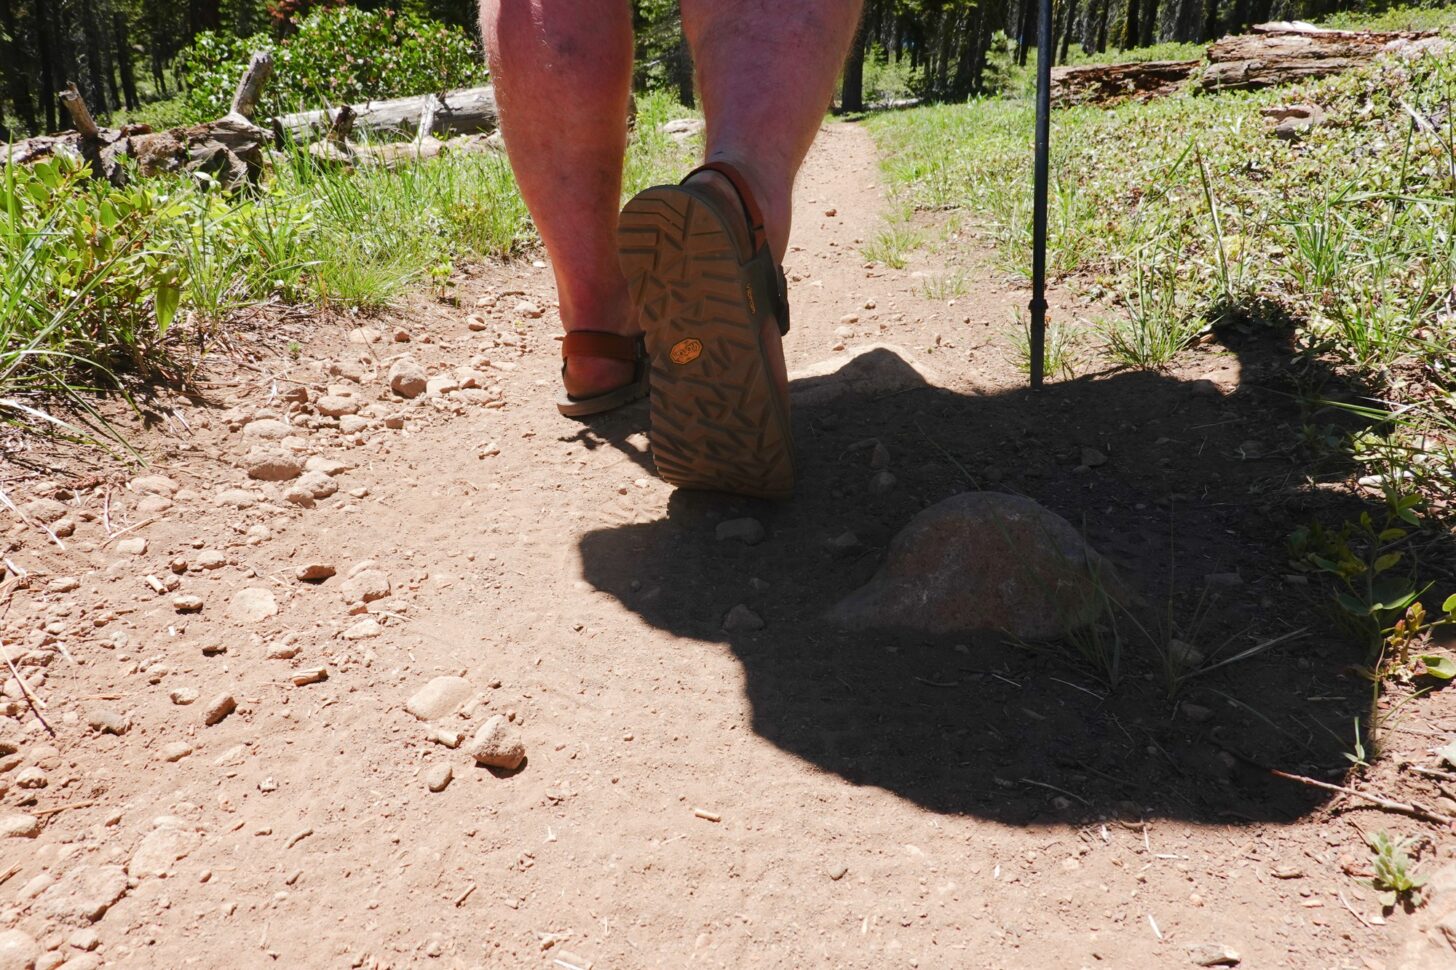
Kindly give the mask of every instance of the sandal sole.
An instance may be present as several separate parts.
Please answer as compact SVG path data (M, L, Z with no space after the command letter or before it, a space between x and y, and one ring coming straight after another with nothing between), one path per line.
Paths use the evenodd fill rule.
M619 259L644 330L651 364L651 448L660 476L674 486L774 499L790 497L794 482L792 436L785 404L777 393L760 339L751 287L742 269L734 239L717 208L682 187L657 186L638 194L624 207L618 228Z

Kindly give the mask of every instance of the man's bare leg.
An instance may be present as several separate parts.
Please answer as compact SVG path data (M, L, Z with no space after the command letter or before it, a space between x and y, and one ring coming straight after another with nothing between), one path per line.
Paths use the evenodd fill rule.
M562 320L566 330L588 329L630 334L638 332L616 253L616 232L626 140L632 54L631 10L626 0L481 0L481 23L490 62L506 148L522 194L553 263ZM571 396L590 396L627 383L634 373L631 362L579 356L567 361L564 386Z
M706 159L731 163L747 178L763 213L769 244L776 261L782 262L789 238L793 182L827 111L859 19L861 0L681 0L684 29L694 56L706 120ZM762 338L781 389L787 392L781 338L771 322L764 325ZM737 202L730 182L716 173L704 173L694 179Z

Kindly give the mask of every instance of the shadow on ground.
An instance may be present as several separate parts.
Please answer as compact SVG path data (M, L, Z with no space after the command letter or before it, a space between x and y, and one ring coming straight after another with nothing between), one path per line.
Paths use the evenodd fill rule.
M962 394L929 384L889 349L874 350L840 373L795 382L795 427L802 475L796 500L780 507L700 493L677 492L664 520L590 532L580 542L584 578L695 651L700 640L728 641L744 667L755 729L764 739L854 784L880 787L935 811L973 814L1011 823L1058 822L1090 817L1171 817L1202 822L1291 821L1319 803L1315 790L1270 777L1261 764L1327 779L1344 773L1355 715L1368 722L1370 685L1349 670L1364 658L1328 611L1329 593L1319 580L1290 579L1285 539L1300 524L1358 517L1361 503L1341 491L1311 487L1312 463L1303 446L1311 421L1292 392L1295 368L1281 341L1266 333L1199 356L1198 368L1237 362L1237 387L1128 371L995 395ZM1111 690L1071 653L1012 645L993 635L947 640L890 631L836 631L820 619L828 607L872 577L893 534L922 508L957 492L977 488L1023 493L1068 518L1123 571L1147 601L1140 618L1156 640L1175 632L1214 659L1301 627L1307 633L1258 657L1192 679L1170 698L1158 650L1139 632L1128 630L1119 685ZM744 514L761 519L769 537L756 547L715 539L715 523ZM897 485L885 495L870 494L869 437L887 446ZM743 602L768 624L761 632L729 635L721 627L725 613ZM584 434L606 447L638 427L639 416L612 419ZM850 530L862 545L846 556L826 544ZM1096 468L1083 467L1083 448L1095 448L1109 459ZM1323 378L1304 369L1301 382Z

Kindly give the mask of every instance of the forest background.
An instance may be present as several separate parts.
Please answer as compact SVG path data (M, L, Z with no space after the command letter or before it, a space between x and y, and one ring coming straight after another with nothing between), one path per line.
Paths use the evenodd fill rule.
M249 52L265 47L274 51L280 67L269 94L279 109L309 108L361 99L407 95L484 80L474 0L0 0L0 138L11 139L64 127L54 93L74 80L94 113L104 121L147 123L159 128L218 115ZM928 101L955 101L1003 91L1023 77L1037 28L1037 0L868 0L844 79L842 107L857 111L869 103L913 97ZM1392 5L1383 0L1055 0L1054 9L1055 62L1073 63L1137 49L1136 58L1198 56L1192 46L1277 18L1338 22L1341 14L1366 22ZM675 0L631 0L637 29L637 81L640 89L671 89L684 104L692 105L692 69ZM1424 0L1431 9L1446 5L1438 0Z

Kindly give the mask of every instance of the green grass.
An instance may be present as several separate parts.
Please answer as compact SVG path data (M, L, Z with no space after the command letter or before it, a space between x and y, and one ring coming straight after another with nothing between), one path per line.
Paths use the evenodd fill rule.
M4 165L0 176L0 417L34 427L49 422L44 401L61 393L85 413L87 389L120 386L127 374L162 381L181 379L208 334L241 308L269 301L378 310L460 260L509 258L536 243L536 237L505 158L494 153L449 154L396 168L322 169L301 152L276 157L260 192L229 194L185 178L136 179L123 191L86 177L81 165L58 159L33 167ZM681 111L666 97L643 98L627 164L627 191L674 176L687 165L692 151L658 132L659 124Z

